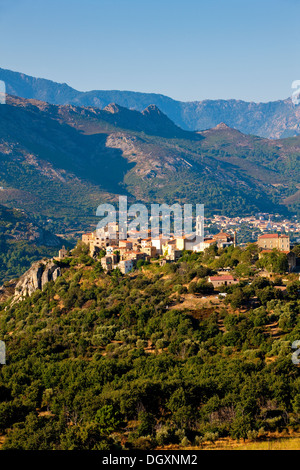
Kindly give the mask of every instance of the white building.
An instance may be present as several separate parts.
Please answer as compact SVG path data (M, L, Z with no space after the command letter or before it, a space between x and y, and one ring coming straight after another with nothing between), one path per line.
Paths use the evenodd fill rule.
M124 260L120 261L118 265L117 265L122 273L125 274L126 274L132 270L134 266L133 265L133 260L131 259L126 259L128 260Z
M160 236L156 238L152 238L151 242L154 247L156 248L156 252L160 255L163 254L163 245L169 241L169 238L164 238L161 236Z

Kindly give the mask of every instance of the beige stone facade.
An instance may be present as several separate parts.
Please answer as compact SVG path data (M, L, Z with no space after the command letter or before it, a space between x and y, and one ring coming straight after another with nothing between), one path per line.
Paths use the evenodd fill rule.
M289 236L285 235L280 235L276 233L277 234L264 234L258 237L258 241L257 242L259 247L263 249L270 249L268 250L276 249L280 251L284 251L289 252L290 250L290 241Z

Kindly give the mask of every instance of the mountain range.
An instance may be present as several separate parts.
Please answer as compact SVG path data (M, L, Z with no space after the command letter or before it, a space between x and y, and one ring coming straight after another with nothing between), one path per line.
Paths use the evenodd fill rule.
M6 105L0 105L0 204L20 208L44 221L50 218L53 222L47 228L62 234L71 227L86 229L95 218L96 208L101 202L116 201L119 194L127 195L130 201L140 201L147 204L155 202L175 203L204 203L206 214L217 213L232 215L266 212L294 213L299 210L300 194L300 137L272 140L245 134L222 123L211 129L199 132L185 131L175 124L156 105L150 105L141 112L112 103L102 109L95 107L80 107L72 105L54 105L41 101L8 96Z
M142 111L150 105L155 105L175 123L183 129L192 131L197 130L203 130L214 127L224 121L229 127L237 129L244 133L274 139L294 136L300 134L300 106L295 106L291 98L265 103L246 102L241 100L210 100L182 102L160 94L112 90L96 90L84 92L78 91L64 83L63 84L44 79L31 77L22 73L15 72L0 68L0 79L5 82L8 94L30 99L35 99L58 105L72 104L78 106L88 106L102 108L114 102L121 106L138 111Z

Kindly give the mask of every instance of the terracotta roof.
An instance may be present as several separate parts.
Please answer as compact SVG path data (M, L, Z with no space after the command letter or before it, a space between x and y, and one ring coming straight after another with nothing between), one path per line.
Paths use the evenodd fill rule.
M230 275L226 275L222 276L213 276L209 277L210 281L221 281L234 280L234 277Z
M232 235L227 234L229 233L222 232L220 232L214 236L217 238L218 237L225 237L227 238L231 236Z
M276 232L276 234L264 234L259 236L258 238L261 239L275 239L279 238L279 236Z
M169 237L165 236L164 236L161 234L160 234L157 236L151 237L152 240L160 240L158 239L167 240L165 241L169 240Z
M278 234L264 234L258 237L260 239L276 239L278 238Z
M259 253L269 253L273 252L274 248L273 250L271 249L264 249ZM288 254L290 253L290 251L282 250L277 249L278 252Z

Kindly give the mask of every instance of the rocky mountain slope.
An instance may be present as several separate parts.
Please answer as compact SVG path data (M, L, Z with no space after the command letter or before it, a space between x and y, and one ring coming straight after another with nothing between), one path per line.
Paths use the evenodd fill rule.
M85 228L95 215L97 206L104 202L117 200L118 194L127 194L130 201L181 203L204 203L208 212L223 212L227 214L242 214L260 211L275 211L284 212L297 210L300 198L300 137L274 141L244 134L223 124L202 132L183 131L155 106L150 106L141 113L112 104L101 110L99 108L51 105L37 100L27 100L8 96L6 105L0 108L0 203L24 209L35 216L53 218L56 233L62 233L68 227L76 225Z
M96 90L85 92L78 91L65 84L56 83L52 81L33 77L20 73L7 70L0 68L0 79L6 83L7 93L25 98L36 99L59 105L72 104L79 106L89 106L103 108L113 102L127 108L142 111L150 105L154 104L180 127L187 130L204 130L215 126L222 122L247 134L252 134L270 138L282 138L296 135L300 133L300 106L295 106L290 98L266 103L247 102L239 100L208 100L188 102L181 102L159 94L112 90L105 91L101 90Z
M56 248L61 246L61 239L56 236L36 223L23 211L19 209L11 209L0 205L0 236L10 242L25 241L36 243L38 245L43 245Z
M54 256L63 244L68 244L63 240L56 236L34 221L23 211L19 209L10 209L0 205L0 283L19 276L25 272L30 266L34 262L40 259L44 256Z

